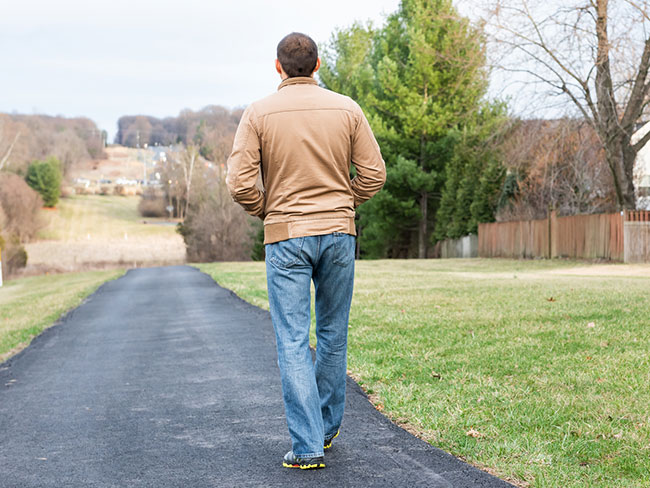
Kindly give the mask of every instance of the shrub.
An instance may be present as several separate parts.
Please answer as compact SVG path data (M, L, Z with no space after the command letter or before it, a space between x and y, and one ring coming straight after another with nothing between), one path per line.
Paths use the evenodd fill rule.
M9 276L15 273L17 270L26 266L28 257L25 248L21 245L16 236L11 237L8 242L0 235L0 244L2 267L3 276Z
M126 191L125 186L117 184L113 189L113 191L114 195L119 196L126 196Z
M188 260L192 262L233 261L243 261L251 259L252 235L252 218L248 217L241 207L233 202L225 186L223 174L217 181L213 181L202 190L202 195L195 194L198 202L190 206L184 223L178 226L178 231L184 238Z
M23 246L19 244L9 244L3 254L2 259L3 267L6 271L7 276L10 276L20 269L26 266L28 258L27 252Z
M163 217L167 216L165 200L161 192L151 189L146 189L142 195L138 207L139 214L143 217L148 217L152 218L157 217Z
M51 157L44 161L34 161L29 167L27 172L26 181L30 187L37 191L42 196L45 207L54 207L58 202L61 191L61 183L62 177L61 166L57 158Z
M70 186L65 186L61 188L61 198L69 198L76 194L75 188Z
M0 173L0 206L3 216L0 220L0 231L6 237L15 235L19 242L24 242L34 237L37 231L41 228L42 224L39 214L43 201L37 192L30 188L22 178L16 175L8 173Z
M251 259L254 261L264 261L265 259L264 231L264 227L263 224L258 226L260 227L254 232L251 253Z

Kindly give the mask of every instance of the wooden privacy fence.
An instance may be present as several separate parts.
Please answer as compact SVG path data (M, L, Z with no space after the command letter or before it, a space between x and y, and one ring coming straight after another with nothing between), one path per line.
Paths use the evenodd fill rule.
M650 261L650 211L637 211L612 214L581 215L564 217L558 217L553 211L547 219L527 221L503 222L479 224L478 241L478 253L480 257L531 258L551 258L560 257L582 259L600 259L631 262Z

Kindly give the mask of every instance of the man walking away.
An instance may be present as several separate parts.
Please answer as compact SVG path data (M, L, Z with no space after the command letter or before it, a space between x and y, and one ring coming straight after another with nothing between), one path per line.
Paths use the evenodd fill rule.
M286 417L293 448L283 458L283 467L307 469L324 467L324 451L338 434L343 415L345 400L348 319L353 289L355 244L355 208L376 194L385 183L385 165L367 120L357 103L347 97L319 87L313 76L320 66L316 44L309 36L299 33L291 33L282 39L277 47L276 69L282 80L277 92L248 106L242 116L228 163L227 185L232 196L249 214L263 218L268 294L272 321L275 331ZM315 290L316 332L317 342L315 365L309 349L310 307L310 284L313 279ZM260 170L264 189L260 190L256 185ZM350 165L356 168L356 176L350 180Z

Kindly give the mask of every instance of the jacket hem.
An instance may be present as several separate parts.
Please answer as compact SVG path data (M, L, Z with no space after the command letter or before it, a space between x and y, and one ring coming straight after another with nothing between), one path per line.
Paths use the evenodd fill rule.
M338 232L356 236L356 230L354 217L327 217L327 218L304 220L299 220L284 222L265 224L264 229L264 244L269 244L293 238L328 234Z

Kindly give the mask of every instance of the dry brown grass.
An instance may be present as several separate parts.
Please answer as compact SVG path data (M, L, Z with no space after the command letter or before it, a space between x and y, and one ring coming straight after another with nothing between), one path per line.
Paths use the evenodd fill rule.
M181 235L172 235L167 237L155 237L121 240L107 240L67 242L61 241L43 241L31 243L25 246L29 256L28 269L25 270L26 274L33 274L33 270L38 270L40 275L43 270L61 272L65 272L92 269L102 269L110 267L136 267L185 263L185 249Z
M61 201L57 210L42 212L49 225L39 234L40 240L26 245L29 258L27 267L22 274L27 275L41 274L45 272L63 272L120 267L136 267L185 263L185 247L182 237L175 231L175 223L160 219L143 219L138 215L137 206L140 198L113 196L77 196Z

